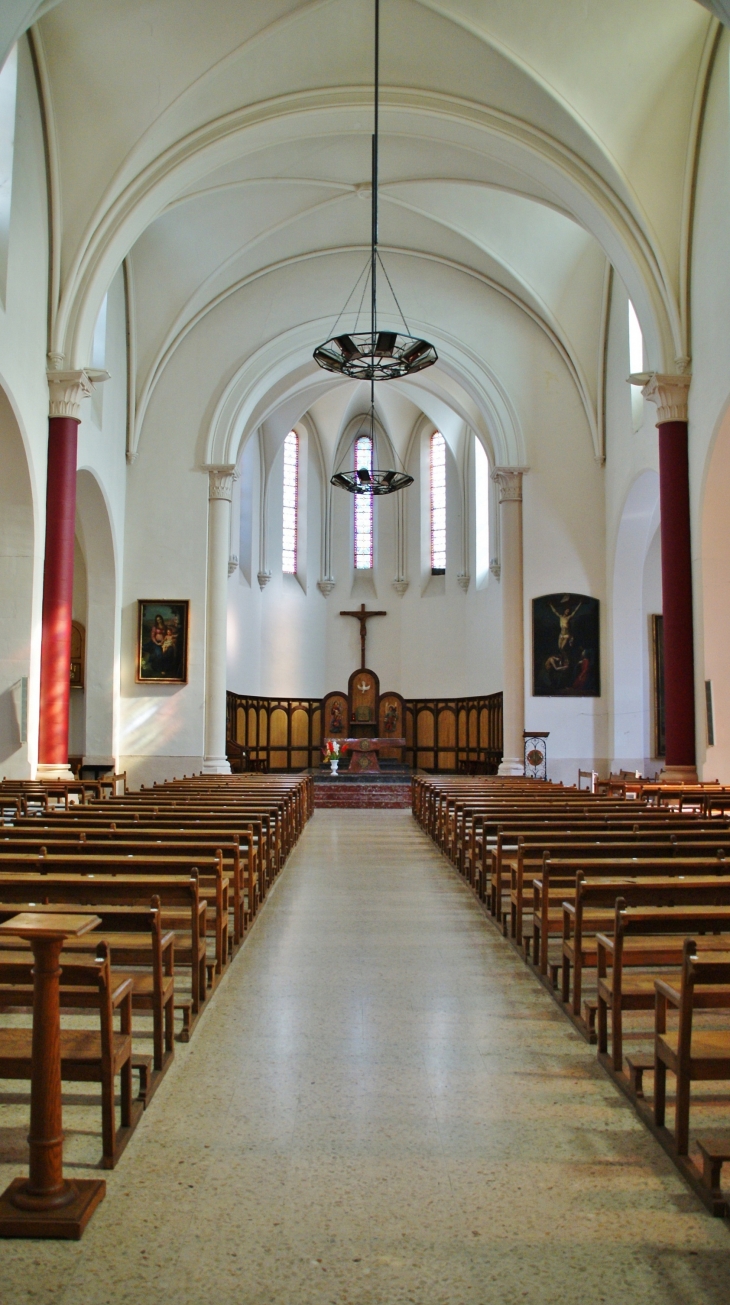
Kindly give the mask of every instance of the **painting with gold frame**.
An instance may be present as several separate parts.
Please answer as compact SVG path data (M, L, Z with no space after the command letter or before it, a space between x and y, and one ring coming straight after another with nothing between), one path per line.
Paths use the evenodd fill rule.
M138 600L137 646L136 657L136 683L173 684L187 684L189 600Z

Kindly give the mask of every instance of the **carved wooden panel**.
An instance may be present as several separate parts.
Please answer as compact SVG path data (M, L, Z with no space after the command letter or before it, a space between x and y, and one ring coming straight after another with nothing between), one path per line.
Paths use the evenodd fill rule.
M335 739L348 737L349 728L347 695L341 692L332 692L326 696L323 703L324 717L324 738L331 738Z
M378 716L378 733L380 737L405 737L405 702L399 693L389 692L380 697ZM380 754L381 759L401 761L403 757L403 751L400 747L396 749L381 749Z
M373 735L378 726L379 680L376 674L368 669L360 669L351 675L348 684L348 691L350 703L350 725L373 726Z

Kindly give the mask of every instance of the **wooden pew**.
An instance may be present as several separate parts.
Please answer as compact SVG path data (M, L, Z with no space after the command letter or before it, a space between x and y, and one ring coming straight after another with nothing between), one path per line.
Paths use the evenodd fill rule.
M656 981L656 1022L654 1082L654 1123L659 1128L664 1128L666 1108L666 1074L668 1070L676 1076L675 1147L678 1156L687 1156L689 1147L690 1093L692 1081L730 1081L730 1029L693 1030L693 1016L704 990L706 1005L708 989L730 989L730 953L718 954L698 953L696 941L688 938L685 943L679 996L679 1027L676 1033L667 1031L667 1007L677 1001L675 988L661 980ZM728 993L719 991L716 1005L728 1006Z
M730 950L730 931L730 907L675 906L671 907L638 906L628 908L624 898L617 898L613 933L597 935L597 1031L599 1056L608 1056L608 1014L611 1013L612 1068L617 1073L623 1072L623 1011L655 1010L655 979L674 982L679 975L683 957L684 942L688 934L703 934L700 943L702 950ZM662 974L655 973L659 967L672 971ZM642 972L627 974L627 969L633 970L642 967Z
M621 896L628 905L665 906L730 906L730 863L726 863L726 874L713 874L711 866L699 862L687 863L678 858L676 863L646 863L639 867L634 864L632 876L620 877L620 866L614 862L616 872L614 876L588 878L578 871L574 900L563 902L562 983L562 999L576 1020L580 1020L583 970L587 964L597 965L597 946L595 934L609 930L613 922L616 900ZM592 924L590 943L586 947L585 938L587 917ZM571 964L573 969L572 1000L570 993Z
M654 860L670 857L723 859L730 856L730 835L723 846L715 833L689 832L681 836L672 833L660 838L649 831L633 834L629 841L623 832L606 831L595 834L580 834L534 838L530 843L522 834L518 841L516 856L503 857L501 869L509 871L510 906L509 925L510 936L521 946L524 906L533 901L532 878L540 877L545 855L558 862L569 859L590 861L614 858L624 861L635 859Z
M34 873L62 874L66 873L93 876L189 877L195 874L207 899L215 930L215 960L211 964L210 984L215 982L214 974L220 976L228 961L228 925L229 915L228 898L229 880L223 875L222 855L191 857L158 851L156 855L121 854L112 848L104 853L83 851L80 847L71 852L45 853L42 848L38 854L0 851L0 875ZM163 902L163 925L167 908ZM187 919L181 927L188 929Z
M140 1071L140 1096L147 1105L174 1056L174 931L162 931L159 895L153 895L149 908L138 906L109 906L98 903L75 913L96 915L100 922L95 931L76 940L73 945L74 953L95 952L100 940L108 946L114 981L130 980L132 986L132 1009L153 1015L153 1056L149 1065L146 1058L134 1055L133 1066ZM69 908L64 904L24 903L21 909L27 913L62 914ZM18 939L4 938L0 944L4 952L28 952L28 944ZM0 923L18 914L18 904L0 903Z
M182 1009L186 1020L182 1040L187 1040L194 1026L196 1018L207 998L206 931L206 900L201 898L197 873L186 876L123 875L94 877L56 872L40 873L28 871L15 874L0 871L0 901L4 904L69 904L91 908L97 906L148 907L151 897L158 895L164 916L166 910L186 918L187 928L185 933L175 929L175 964L189 968L191 973L191 1000L189 1013L176 995L176 1006Z
M155 861L155 871L159 872L159 858L172 855L192 864L201 872L201 885L206 886L206 868L212 858L221 860L222 881L228 877L233 887L233 945L240 944L245 916L244 884L241 871L240 846L236 840L226 841L217 834L209 837L202 835L183 837L173 834L168 836L154 830L105 831L82 826L73 828L24 829L17 834L13 829L0 830L0 855L77 856L83 863L94 856L124 858L138 860L152 857ZM174 873L179 873L182 868L176 864ZM221 958L220 974L225 959ZM211 880L218 878L215 870ZM221 949L224 940L221 934Z

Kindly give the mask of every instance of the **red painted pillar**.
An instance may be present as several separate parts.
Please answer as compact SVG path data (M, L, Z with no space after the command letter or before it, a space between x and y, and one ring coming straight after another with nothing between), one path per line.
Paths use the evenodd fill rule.
M51 396L47 474L45 555L42 624L38 774L47 777L68 773L68 738L70 687L70 651L73 589L76 500L77 440L80 417L80 399L92 389L84 372L49 373Z
M692 579L688 446L687 399L690 376L653 376L643 390L644 395L658 405L661 530L667 778L688 779L696 778Z

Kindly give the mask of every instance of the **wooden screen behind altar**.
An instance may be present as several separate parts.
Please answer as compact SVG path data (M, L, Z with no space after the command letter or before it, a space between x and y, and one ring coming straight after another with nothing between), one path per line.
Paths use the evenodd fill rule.
M406 748L381 751L381 758L404 761L415 769L480 774L495 774L502 756L502 694L457 699L404 699L396 692L379 693L378 679L373 672L360 670L351 677L351 689L355 687L354 704L377 705L374 719L357 724L350 721L348 696L342 691L332 691L323 699L282 699L227 694L227 737L246 749L249 761L271 770L298 770L320 766L323 738L351 737L351 731L365 736L406 737ZM366 683L366 691L357 690L357 684Z

